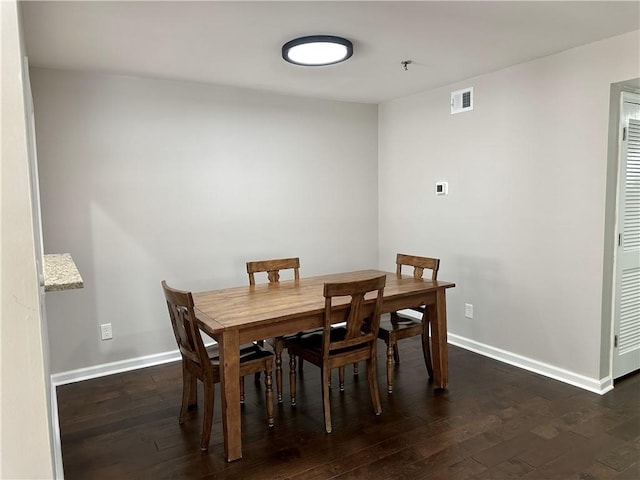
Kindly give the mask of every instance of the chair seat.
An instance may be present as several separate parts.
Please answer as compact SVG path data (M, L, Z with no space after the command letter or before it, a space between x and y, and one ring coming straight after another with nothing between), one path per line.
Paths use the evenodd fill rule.
M304 332L300 335L296 334L295 338L291 339L288 344L288 347L293 350L298 346L318 354L321 355L322 351L323 337L324 333L323 329L318 329L318 331L310 332ZM330 336L331 342L335 342L344 340L347 331L345 327L332 327L330 331ZM332 354L338 354L367 348L357 344L356 346L332 350Z
M273 348L275 348L275 344L279 339L284 341L285 343L290 340L294 340L304 338L309 335L317 334L318 333L322 334L323 330L322 328L315 328L317 329L312 329L299 332L292 334L288 334L283 336L267 339L267 343Z
M422 321L417 319L400 314L396 315L398 316L381 319L379 333L379 337L392 333L401 338L403 338L403 334L414 335L416 331L421 332L422 328Z
M240 363L242 364L254 361L257 361L273 355L273 353L256 344L248 344L240 346ZM219 356L219 350L218 345L213 345L206 348L213 366L220 367Z
M319 335L322 336L323 332L323 328L315 328L317 329L312 329L299 332L292 334L285 335L283 338L285 342L293 340L300 340L304 341L305 339Z

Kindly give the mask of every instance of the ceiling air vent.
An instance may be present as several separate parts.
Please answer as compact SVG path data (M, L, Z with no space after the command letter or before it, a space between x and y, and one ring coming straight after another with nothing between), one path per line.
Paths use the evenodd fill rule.
M469 87L461 90L455 91L451 93L451 114L455 114L468 111L473 110L473 87Z

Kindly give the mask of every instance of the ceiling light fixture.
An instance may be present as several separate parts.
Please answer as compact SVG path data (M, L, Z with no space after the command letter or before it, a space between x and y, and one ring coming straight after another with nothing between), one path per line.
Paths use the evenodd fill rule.
M351 41L341 37L325 35L313 35L294 39L284 44L282 48L282 55L283 59L290 63L305 66L322 66L335 64L346 60L352 56L353 52L353 46Z

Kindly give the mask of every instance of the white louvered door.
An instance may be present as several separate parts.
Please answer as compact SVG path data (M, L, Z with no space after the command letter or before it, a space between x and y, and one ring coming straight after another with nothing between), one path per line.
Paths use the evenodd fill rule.
M640 95L624 94L622 122L623 129L621 147L618 194L618 227L619 237L616 266L616 296L615 300L613 374L614 379L636 370L640 369Z

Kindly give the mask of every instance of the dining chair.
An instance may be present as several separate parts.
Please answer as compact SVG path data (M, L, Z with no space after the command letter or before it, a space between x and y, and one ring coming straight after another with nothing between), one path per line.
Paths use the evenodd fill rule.
M179 415L179 423L183 424L189 409L197 407L197 380L202 381L204 388L204 416L200 448L204 451L208 449L211 434L214 406L214 384L220 382L220 359L216 345L206 348L203 342L194 312L194 304L191 292L173 289L163 280L162 285L175 338L182 357L183 388L181 409ZM272 382L273 354L258 345L250 344L240 348L240 375L241 403L244 397L243 376L264 370L265 376L267 419L269 428L274 427Z
M393 311L390 316L381 320L378 337L386 342L387 349L387 390L389 394L393 393L394 364L400 364L399 352L397 342L402 339L423 334L430 331L426 306L422 305L411 309L418 312L422 315L420 321ZM396 261L396 275L402 276L402 266L413 267L413 277L417 279L423 278L424 269L431 269L431 280L437 281L440 259L434 258L397 254ZM422 337L423 354L429 378L433 378L433 371L431 355L430 338Z
M327 434L332 432L329 379L331 370L360 361L366 361L369 387L375 414L380 415L382 411L378 390L376 366L376 346L386 275L356 281L324 284L325 307L323 317L324 323L322 332L288 340L286 345L293 360L291 367L295 373L295 358L303 359L321 368L321 378L325 427ZM296 405L296 390L295 375L291 375L291 404ZM365 295L371 292L376 292L373 304L365 302ZM344 326L332 327L332 324L346 322ZM351 297L349 303L345 303L344 297Z
M255 285L255 273L267 273L268 283L279 283L281 270L293 270L294 280L299 281L299 274L300 262L298 257L293 258L273 259L269 260L251 261L246 262L246 267L250 285ZM277 399L278 403L282 403L283 399L282 394L283 383L282 378L282 353L286 345L286 338L281 336L266 340L271 344L275 354L276 386ZM256 372L256 378L259 378L260 372Z

